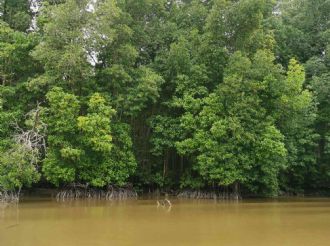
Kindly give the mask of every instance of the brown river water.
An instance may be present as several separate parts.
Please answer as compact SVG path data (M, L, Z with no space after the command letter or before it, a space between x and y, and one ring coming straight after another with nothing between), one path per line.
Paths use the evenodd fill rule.
M257 200L246 200L237 202L205 200L204 201L171 199L173 205L171 209L157 206L155 199L143 199L121 202L99 201L89 200L65 202L59 202L42 199L34 199L26 200L18 205L0 206L0 246L105 246L128 245L168 245L173 246L180 245L255 246L270 246L274 245L285 246L324 246L330 245L330 199L304 199Z

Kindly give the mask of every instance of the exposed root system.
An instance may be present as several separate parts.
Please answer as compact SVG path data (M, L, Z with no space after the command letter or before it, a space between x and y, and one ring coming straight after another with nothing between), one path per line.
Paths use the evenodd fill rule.
M178 198L193 199L210 199L229 200L239 200L242 198L241 197L238 193L225 191L219 192L221 191L210 191L190 190L186 190L181 192L177 195Z
M57 193L56 198L57 201L61 201L87 198L88 199L94 199L115 200L120 200L133 199L137 198L137 194L134 190L130 189L122 188L115 188L111 187L107 190L102 190L93 188L89 188L73 187L74 188L64 189Z
M7 191L0 190L0 202L3 203L15 203L19 202L19 192Z

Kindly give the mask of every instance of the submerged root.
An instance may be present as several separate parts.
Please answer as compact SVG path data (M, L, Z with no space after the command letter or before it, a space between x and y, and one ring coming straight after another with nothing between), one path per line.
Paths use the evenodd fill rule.
M210 191L190 190L186 190L181 192L177 195L178 198L191 199L209 199L228 200L239 200L242 198L241 197L238 193L234 192L222 191Z
M103 190L92 188L73 187L73 188L66 189L61 191L57 193L56 198L57 201L73 200L78 199L82 199L86 198L90 199L111 200L120 200L133 199L137 198L137 194L134 190L130 189L120 188L115 188L111 187L107 190Z

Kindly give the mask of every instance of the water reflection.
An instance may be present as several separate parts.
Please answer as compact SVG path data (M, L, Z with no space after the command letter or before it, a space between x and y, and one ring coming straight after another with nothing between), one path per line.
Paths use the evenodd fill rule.
M104 245L220 245L288 245L292 246L301 245L327 245L330 240L329 230L330 226L330 199L261 200L228 201L200 200L180 200L170 199L173 206L157 206L157 199L141 199L132 201L103 201L91 200L58 202L46 200L28 200L18 205L0 206L0 245L48 246L59 245L63 246Z

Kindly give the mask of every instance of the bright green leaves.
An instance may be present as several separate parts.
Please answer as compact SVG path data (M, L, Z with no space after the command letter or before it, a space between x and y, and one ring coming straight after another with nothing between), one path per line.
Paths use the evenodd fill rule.
M47 99L49 103L49 107L45 109L44 116L48 127L48 142L49 150L43 163L43 170L44 174L49 181L58 186L63 183L78 182L89 183L94 186L102 187L108 184L116 184L123 185L135 169L136 164L135 159L131 151L132 143L128 134L129 130L117 123L111 122L115 112L107 103L104 97L97 93L93 94L89 99L88 103L87 114L79 116L82 109L81 104L77 97L69 93L64 92L62 88L54 87L47 95ZM115 135L112 134L113 127L115 130Z
M80 103L76 96L68 93L64 92L62 88L56 87L48 92L46 96L49 103L49 107L45 109L44 116L44 120L48 127L48 145L49 151L47 151L46 157L43 163L42 169L45 176L48 180L58 186L62 182L73 182L75 179L75 170L76 172L75 163L80 162L82 150L77 147L74 137L78 132L76 121L79 114L80 107Z
M292 66L290 66L287 78L282 77L280 68L274 65L272 55L267 51L258 51L252 61L240 52L233 53L229 61L225 73L224 82L218 85L215 91L204 98L200 112L195 116L188 110L181 118L181 127L192 135L176 144L179 153L190 156L197 161L192 167L199 172L205 182L209 184L214 182L220 185L227 186L238 182L244 185L254 192L275 195L279 190L278 175L286 166L287 151L285 146L284 137L276 124L278 114L276 110L269 110L269 102L273 108L283 108L280 98L285 97L290 98L290 103L296 102L298 97L302 97L302 86L303 72L297 63L292 62ZM273 95L279 95L279 99L271 102L265 95L271 90ZM304 108L309 107L310 101L305 101ZM271 77L273 82L268 83Z
M107 0L90 1L64 0L43 1L37 14L37 29L27 34L26 30L31 23L31 14L27 0L4 0L1 5L0 46L0 148L3 153L2 163L13 178L12 187L16 188L35 181L33 167L28 164L28 153L12 151L13 121L29 129L34 122L24 117L36 104L40 105L40 117L47 125L47 152L42 153L42 172L46 179L57 186L75 182L101 187L111 184L124 185L134 173L139 162L138 182L141 186L194 188L241 185L246 190L260 194L276 194L279 188L287 190L315 185L326 187L329 181L330 138L329 129L329 76L329 1L284 0L275 7L273 0L221 0L207 1L127 0L123 1ZM22 167L26 168L30 180L15 176Z
M46 157L43 161L43 163L42 170L43 174L48 181L56 186L59 186L60 184L71 183L75 181L76 174L75 173L75 169L71 163L69 166L68 161L63 160L60 154L56 152L55 146L54 146L50 144L51 145L49 145L52 150L47 153Z
M299 92L302 88L303 84L305 80L305 75L304 68L300 65L298 63L295 59L291 59L289 63L287 76L287 80L290 87L291 87L290 90L294 92Z
M107 106L104 98L100 94L96 93L90 98L88 106L89 106L88 111L89 112L86 116L82 116L78 117L78 129L80 129L84 135L83 138L87 145L91 147L95 151L103 153L110 153L112 146L112 139L110 125L111 121L111 117L114 113L114 110L111 109L111 107Z
M3 189L8 191L12 191L19 190L24 186L29 187L34 183L39 182L40 174L37 170L34 159L32 153L23 146L18 145L14 145L9 151L3 152L0 158L0 190Z
M132 150L132 141L130 135L130 127L125 124L112 122L112 139L113 137L111 151L105 153L105 152L96 151L86 147L86 155L79 165L79 172L76 181L87 182L96 187L103 187L110 184L122 186L126 184L130 176L134 173L137 164ZM109 147L109 145L104 145L103 141L103 146ZM104 147L103 149L100 151L104 151Z
M62 158L67 160L74 161L79 161L81 156L82 156L83 152L82 150L69 147L65 147L61 149L60 150L60 154Z
M50 132L63 133L69 133L74 132L76 128L75 123L78 116L80 105L79 107L79 102L76 96L72 95L73 94L65 93L60 87L56 87L50 91L46 96L50 106L47 111L48 118L47 123L49 127Z
M248 179L248 187L253 191L258 194L268 195L273 196L277 196L279 189L279 174L286 166L287 151L285 147L283 134L273 125L266 125L261 134L255 143L254 149L255 157L255 162L251 171L250 181Z
M0 21L0 117L0 188L9 191L18 191L24 186L30 186L39 180L40 174L37 169L37 165L39 160L39 152L37 153L27 146L16 141L13 141L14 133L19 134L14 126L20 124L24 113L23 109L30 107L34 102L27 106L24 102L25 97L19 94L22 90L22 84L34 71L35 65L30 56L29 53L36 44L37 39L34 34L27 34L19 31L25 31L30 24L30 17L28 13L28 1L5 1L5 12L1 17L7 22ZM24 128L30 126L25 124ZM19 129L23 132L25 130Z
M48 132L48 139L49 151L44 161L43 170L47 179L56 185L72 182L83 182L102 187L108 184L124 184L136 166L135 159L131 150L133 144L129 138L129 128L116 121L116 111L121 115L130 116L138 114L147 104L152 103L159 97L159 89L163 79L148 67L135 68L138 51L130 42L133 32L127 24L127 17L117 5L116 1L109 0L92 3L85 1L68 0L62 3L53 5L44 4L41 10L39 21L43 33L42 40L33 53L33 57L43 63L45 72L29 82L29 89L42 91L46 88L53 88L46 95L49 105L45 110L44 116L49 127ZM112 131L116 127L123 128L118 135L113 136ZM98 86L98 90L109 94L105 97L97 93L92 93ZM118 150L119 146L125 146L126 156ZM107 103L108 98L115 110ZM83 103L88 100L87 105Z
M305 80L305 74L304 70L302 66L298 64L296 60L292 59L289 64L287 76L285 92L281 99L283 106L288 108L292 111L297 111L302 110L309 106L312 100L312 96L310 92L306 90L303 90L303 84Z
M109 176L107 178L109 184L113 183L121 186L126 184L129 177L131 177L135 172L137 166L137 162L133 150L133 144L131 136L131 129L129 125L124 123L117 123L112 126L113 140L114 144L109 158L107 164L110 167L107 172Z

